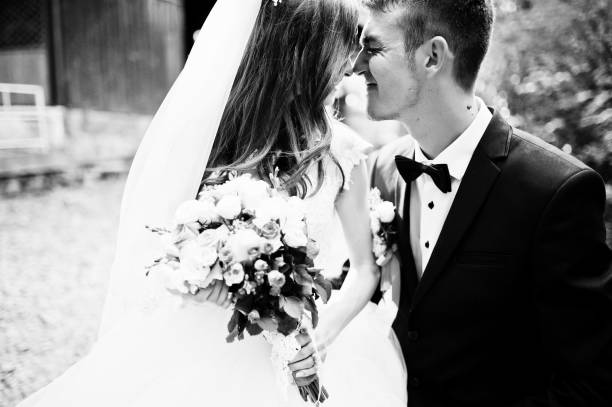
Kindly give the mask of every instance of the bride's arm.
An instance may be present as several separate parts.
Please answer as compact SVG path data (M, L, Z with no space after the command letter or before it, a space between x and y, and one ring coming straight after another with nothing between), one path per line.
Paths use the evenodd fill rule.
M361 160L360 164L354 167L348 179L352 181L349 189L342 192L336 202L336 210L339 216L348 247L351 266L342 287L338 293L334 293L333 303L328 305L315 332L315 342L308 343L308 336L300 338L305 342L303 347L289 366L291 370L295 372L297 377L313 377L317 371L317 367L312 356L316 351L324 355L327 347L335 340L338 335L359 312L366 306L373 294L379 281L380 272L372 253L372 237L370 229L368 197L369 185L365 160Z
M348 248L351 267L339 292L335 294L337 298L329 305L317 331L318 346L319 350L324 350L362 309L366 306L373 294L379 281L380 273L372 252L372 237L370 229L370 224L368 198L369 190L368 174L365 160L362 160L359 165L355 166L347 179L351 180L350 189L342 191L336 202L336 210L339 216Z

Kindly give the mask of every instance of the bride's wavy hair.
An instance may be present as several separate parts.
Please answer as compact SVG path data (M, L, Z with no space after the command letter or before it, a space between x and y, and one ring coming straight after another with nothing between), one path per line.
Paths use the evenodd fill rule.
M331 132L324 102L342 76L347 62L357 43L358 10L349 0L282 0L276 6L273 0L264 0L236 77L214 144L203 183L208 184L222 181L224 177L213 174L226 174L230 171L242 172L255 171L262 179L270 181L270 175L278 169L283 188L304 198L310 190L319 190L324 174L324 158L330 155ZM309 169L315 165L317 169L316 184L308 175Z

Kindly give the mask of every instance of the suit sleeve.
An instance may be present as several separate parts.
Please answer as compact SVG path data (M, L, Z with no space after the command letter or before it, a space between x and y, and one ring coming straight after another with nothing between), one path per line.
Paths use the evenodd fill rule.
M518 403L513 407L535 407L612 406L612 273L610 269L611 253L606 244L606 234L603 218L605 203L605 188L599 175L590 169L585 169L572 176L557 190L543 214L534 238L531 265L534 278L534 292L543 345L551 365L551 376L548 386L529 398Z

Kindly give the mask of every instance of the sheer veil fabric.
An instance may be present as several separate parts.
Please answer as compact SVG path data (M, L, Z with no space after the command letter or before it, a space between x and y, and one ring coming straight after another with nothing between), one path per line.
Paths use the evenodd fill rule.
M99 334L103 335L120 319L140 303L144 295L145 280L144 267L150 263L159 248L159 242L145 226L165 226L170 224L175 210L180 203L196 196L234 80L261 6L261 0L218 0L203 26L184 67L150 124L139 147L129 173L122 201L115 259L111 269L109 285Z

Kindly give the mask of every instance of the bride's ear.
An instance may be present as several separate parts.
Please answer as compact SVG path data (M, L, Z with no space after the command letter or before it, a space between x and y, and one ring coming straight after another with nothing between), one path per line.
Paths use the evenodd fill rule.
M452 61L454 57L445 38L441 36L435 36L423 44L422 49L424 53L423 67L427 73L428 76L433 76L442 71L452 66Z

